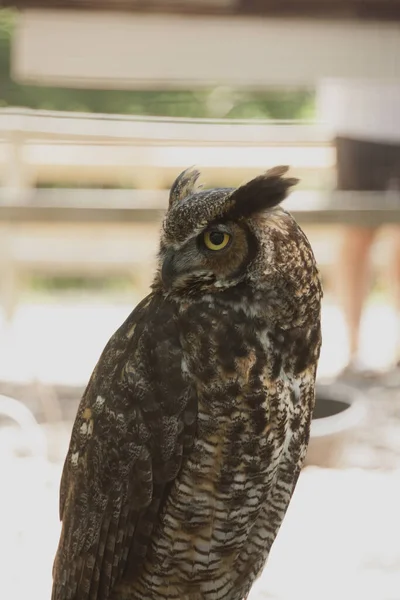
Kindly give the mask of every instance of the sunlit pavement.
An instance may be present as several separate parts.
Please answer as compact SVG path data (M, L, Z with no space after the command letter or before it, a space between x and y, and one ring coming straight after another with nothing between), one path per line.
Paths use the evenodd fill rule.
M400 600L400 521L398 514L400 503L400 473L353 469L328 470L309 467L303 472L290 508L272 552L268 565L249 599L294 600ZM0 430L0 563L1 567L0 598L6 600L43 600L50 597L52 561L59 534L58 511L58 489L61 465L48 463L43 456L17 459L11 449L6 430ZM81 384L87 380L102 348L110 335L130 312L131 306L124 304L117 305L64 303L56 305L22 304L10 326L2 325L0 345L0 379L24 381L37 378L50 383ZM395 337L395 316L385 305L374 304L367 309L363 331L363 353L367 362L374 366L384 366L390 359ZM319 375L335 374L346 361L346 337L340 313L333 305L325 304L323 318L324 345ZM61 429L59 435L61 455L65 453L70 431Z

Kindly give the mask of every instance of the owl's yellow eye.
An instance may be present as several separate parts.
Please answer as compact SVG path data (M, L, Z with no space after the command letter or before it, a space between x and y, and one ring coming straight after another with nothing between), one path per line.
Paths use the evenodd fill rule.
M228 244L230 240L231 236L227 233L220 231L214 230L216 231L209 231L205 232L204 237L204 242L206 247L210 250L216 251L224 249Z

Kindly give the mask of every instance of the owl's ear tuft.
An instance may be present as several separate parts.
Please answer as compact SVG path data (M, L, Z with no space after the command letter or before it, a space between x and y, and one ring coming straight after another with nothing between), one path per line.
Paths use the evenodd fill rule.
M183 199L188 196L192 193L197 189L196 182L200 175L199 171L191 167L182 172L177 178L173 184L170 191L169 200L169 207L171 208L178 201Z
M295 178L287 178L283 177L290 168L287 166L278 166L271 169L235 190L230 197L230 208L227 215L231 218L247 217L251 215L276 206L287 197L290 188L298 183L299 180Z

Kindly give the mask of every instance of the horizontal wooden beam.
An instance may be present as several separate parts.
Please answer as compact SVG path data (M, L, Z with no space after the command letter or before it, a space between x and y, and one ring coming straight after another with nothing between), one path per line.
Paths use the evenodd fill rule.
M8 202L4 193L0 195L0 221L11 223L33 222L54 223L126 223L130 222L147 223L160 222L167 206L168 191L143 192L139 191L119 191L112 202L95 206L91 203L84 202L85 194L80 195L79 190L60 190L58 202L49 203L46 191L37 190L29 203L19 204ZM400 223L400 194L381 192L345 192L339 191L327 192L296 191L283 205L301 224L344 224L342 223L377 226L386 223ZM53 193L53 197L57 198L57 193Z
M0 138L12 140L14 135L20 141L52 140L64 142L73 140L89 142L94 141L101 143L117 142L135 144L145 143L151 145L211 145L219 146L244 145L248 146L293 145L329 145L331 141L330 133L323 125L314 122L292 121L213 119L199 119L128 116L105 114L73 113L69 112L6 108L0 108Z
M17 80L45 85L106 89L201 89L219 86L242 88L265 89L271 86L313 86L323 77L375 78L380 79L399 78L398 57L400 53L400 32L396 18L386 22L362 22L358 20L323 18L270 17L262 19L258 16L191 16L187 15L65 10L32 10L21 11L13 40L12 73ZM321 0L319 4L330 4Z

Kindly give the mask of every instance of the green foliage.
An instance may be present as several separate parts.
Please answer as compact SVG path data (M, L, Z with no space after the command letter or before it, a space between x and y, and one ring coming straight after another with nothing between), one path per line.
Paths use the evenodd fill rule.
M188 90L176 91L129 91L76 89L27 85L22 85L12 80L10 73L11 43L16 19L15 11L8 9L0 9L0 106L14 106L53 110L122 114L152 115L157 116L211 118L211 117L289 119L312 118L314 109L314 94L312 90L285 89L264 91L236 90L222 87L210 90L192 91Z
M131 289L135 282L133 277L113 276L94 276L90 277L80 276L75 276L63 274L58 276L42 276L38 275L29 277L28 285L31 291L39 293L60 293L68 291L73 291L78 292L82 291L105 292L123 292Z

